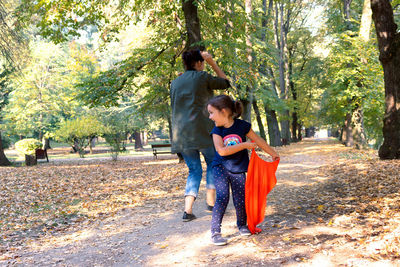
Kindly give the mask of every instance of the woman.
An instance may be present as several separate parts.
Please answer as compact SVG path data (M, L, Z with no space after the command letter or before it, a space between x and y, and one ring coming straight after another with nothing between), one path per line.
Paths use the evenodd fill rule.
M215 201L215 188L212 173L212 162L215 152L210 134L213 124L208 118L204 111L207 101L212 98L214 89L225 89L231 87L225 74L218 66L209 53L196 50L191 50L183 53L182 57L185 70L185 72L174 80L171 84L172 132L172 145L171 149L173 153L181 153L189 170L185 192L185 205L183 217L183 221L187 222L196 218L192 211L194 202L197 197L202 176L202 168L200 158L200 152L204 156L207 166L207 209L211 212ZM204 71L206 61L216 73L217 77L211 75Z

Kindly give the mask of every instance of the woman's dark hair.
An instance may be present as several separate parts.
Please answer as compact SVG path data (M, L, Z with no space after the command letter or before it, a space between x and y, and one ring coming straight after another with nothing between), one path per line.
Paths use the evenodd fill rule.
M212 98L208 101L207 106L210 105L220 111L222 111L222 109L226 109L232 112L231 113L231 114L234 119L238 118L242 114L243 108L242 103L239 101L234 101L230 96L226 95L219 95Z
M199 49L195 49L197 50L190 50L183 52L182 57L185 70L195 70L194 67L196 62L201 61L199 62L203 62L204 60Z

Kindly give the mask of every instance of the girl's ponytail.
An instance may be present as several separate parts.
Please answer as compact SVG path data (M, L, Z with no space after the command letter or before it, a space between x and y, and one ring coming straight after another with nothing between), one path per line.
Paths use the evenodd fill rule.
M241 101L233 101L233 107L234 107L232 111L233 113L233 118L235 119L240 117L243 111L243 105Z
M233 119L240 117L243 111L243 106L241 102L239 101L234 101L230 96L226 95L218 95L209 100L207 104L212 106L220 111L223 109L225 109L229 110Z

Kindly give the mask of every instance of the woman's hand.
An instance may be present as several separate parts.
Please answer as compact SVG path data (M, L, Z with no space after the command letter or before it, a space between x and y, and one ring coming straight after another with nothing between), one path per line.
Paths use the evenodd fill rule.
M202 50L201 55L206 62L209 63L213 61L213 57L212 59L211 53L210 55L208 52L203 51Z

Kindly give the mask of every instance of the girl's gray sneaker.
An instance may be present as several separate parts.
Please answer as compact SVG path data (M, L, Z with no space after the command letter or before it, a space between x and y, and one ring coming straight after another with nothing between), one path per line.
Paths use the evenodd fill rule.
M250 236L251 234L251 233L247 226L244 226L240 228L239 231L240 235L243 236Z
M211 240L213 244L218 246L222 246L227 244L227 239L223 238L222 237L220 233L216 233L212 235Z

